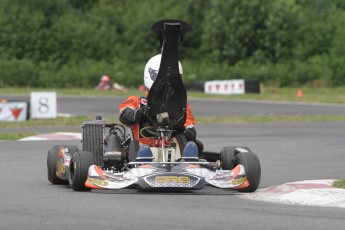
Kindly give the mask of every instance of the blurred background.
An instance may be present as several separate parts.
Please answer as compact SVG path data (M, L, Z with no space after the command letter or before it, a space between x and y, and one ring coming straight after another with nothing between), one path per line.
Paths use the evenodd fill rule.
M194 28L180 48L180 58L183 65L185 82L202 82L215 79L244 79L257 80L266 84L279 87L290 86L334 86L345 85L345 6L345 0L186 0L182 1L168 0L0 0L0 87L43 87L66 88L71 87L92 88L99 80L100 76L105 74L126 87L137 87L142 84L144 66L149 58L160 52L159 42L150 29L153 23L162 19L179 19L187 22Z

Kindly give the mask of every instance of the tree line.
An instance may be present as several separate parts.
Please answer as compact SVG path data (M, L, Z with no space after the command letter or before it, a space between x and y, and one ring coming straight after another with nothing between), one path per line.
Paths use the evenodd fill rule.
M180 46L180 59L183 65L185 82L200 82L216 79L239 79L258 80L267 84L281 87L308 85L334 86L345 85L345 47L342 43L345 39L345 2L341 0L188 0L181 1L169 0L0 0L0 87L16 86L29 87L91 87L96 85L102 75L107 74L115 81L129 87L135 87L143 83L143 69L149 58L160 52L160 44L150 29L153 23L162 19L179 19L187 22L194 28Z

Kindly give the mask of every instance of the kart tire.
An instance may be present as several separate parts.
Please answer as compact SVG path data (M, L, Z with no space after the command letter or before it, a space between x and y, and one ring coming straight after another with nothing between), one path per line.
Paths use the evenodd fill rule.
M64 180L60 178L56 175L57 169L57 162L60 148L62 147L66 147L69 148L71 154L72 154L77 151L77 147L76 146L66 145L54 145L49 151L48 149L47 158L47 169L48 181L49 181L53 184L68 184L68 180Z
M249 186L245 188L239 189L236 191L243 192L252 192L256 191L260 183L261 177L261 169L260 162L256 154L255 154L251 152L241 152L236 155L234 161L235 165L236 165L240 164L244 166L246 174L247 179L249 183Z
M221 168L224 170L229 170L233 169L236 165L234 163L235 155L241 152L235 149L240 148L247 150L248 152L252 152L251 151L248 147L242 146L226 146L228 147L224 147L220 152L220 154Z
M89 191L92 189L85 187L85 183L87 178L89 167L94 164L93 156L91 152L83 151L78 151L73 154L71 160L69 178L69 183L71 187L74 191Z
M177 145L176 148L176 149L179 148L180 152L180 156L182 157L184 149L187 143L187 140L185 136L181 134L179 134L175 136Z
M204 146L202 142L200 140L196 139L196 144L198 148L198 153L199 155L203 152L204 148Z
M128 162L134 162L136 159L139 148L140 148L139 143L137 140L132 140L129 145L128 150Z

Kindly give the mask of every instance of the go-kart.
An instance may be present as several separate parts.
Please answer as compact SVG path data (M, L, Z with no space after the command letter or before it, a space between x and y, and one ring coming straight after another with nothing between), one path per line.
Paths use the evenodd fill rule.
M139 147L139 143L134 137L130 128L122 124L107 124L100 116L91 121L85 121L82 125L82 146L81 151L77 146L63 145L55 145L48 152L47 158L48 180L54 184L68 184L76 191L89 191L93 189L111 189L134 188L165 191L199 189L206 185L210 185L219 188L236 190L240 192L254 192L259 186L261 175L261 169L259 159L247 146L229 146L222 148L220 152L200 151L197 157L188 157L184 151L187 141L179 130L183 125L186 118L187 94L179 74L178 59L178 48L186 33L192 29L186 22L175 20L164 20L154 24L152 29L158 36L162 46L162 57L158 75L148 94L147 101L146 115L151 125L140 130L151 149L153 157L152 161L142 161L136 157Z

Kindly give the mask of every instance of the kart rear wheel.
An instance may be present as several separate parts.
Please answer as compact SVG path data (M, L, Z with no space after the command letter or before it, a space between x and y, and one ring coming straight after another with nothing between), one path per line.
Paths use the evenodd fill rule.
M228 147L224 147L220 152L220 156L221 166L223 170L229 170L233 169L236 165L234 163L235 156L236 154L241 152L240 149L243 149L249 152L251 152L251 151L248 147L244 146L226 146Z
M77 151L77 147L76 146L66 145L54 145L49 151L48 149L47 158L47 171L48 181L49 181L53 184L68 184L68 180L64 180L60 178L56 175L57 169L57 162L59 158L59 151L61 147L64 147L69 148L70 153L72 154Z
M140 148L139 143L137 140L132 140L129 145L128 150L128 161L131 162L135 161L136 159L139 148Z
M88 172L89 167L94 164L93 156L91 152L83 151L78 151L73 154L71 160L69 178L69 183L73 190L76 191L89 191L92 189L85 187L85 182L87 178Z
M239 189L236 191L243 192L252 192L256 191L260 183L261 177L261 167L260 162L256 154L255 154L251 152L243 152L236 154L234 161L235 165L236 165L240 164L244 166L246 174L247 179L249 183L249 186L245 188Z

